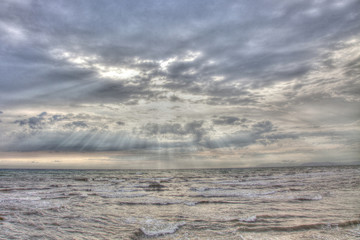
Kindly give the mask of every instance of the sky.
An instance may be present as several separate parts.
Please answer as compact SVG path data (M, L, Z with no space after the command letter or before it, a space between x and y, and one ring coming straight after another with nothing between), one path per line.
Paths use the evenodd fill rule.
M360 0L300 0L284 1L253 0L245 1L195 0L109 1L86 0L50 1L20 0L1 0L0 5L0 168L107 168L111 169L166 168L219 168L273 166L289 166L360 163Z

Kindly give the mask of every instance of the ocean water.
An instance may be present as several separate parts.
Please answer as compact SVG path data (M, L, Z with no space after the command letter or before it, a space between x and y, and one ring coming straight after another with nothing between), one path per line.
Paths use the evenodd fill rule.
M232 169L158 170L0 170L0 239L162 239L360 239L360 166L345 166L343 167L308 167Z

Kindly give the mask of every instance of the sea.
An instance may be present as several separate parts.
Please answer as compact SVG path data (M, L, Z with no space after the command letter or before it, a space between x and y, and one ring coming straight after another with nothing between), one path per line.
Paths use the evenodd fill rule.
M331 167L289 167L275 168L219 169L157 170L18 170L4 169L0 170L0 239L75 239L218 239L225 240L238 239L242 240L259 239L360 239L360 166L333 166Z

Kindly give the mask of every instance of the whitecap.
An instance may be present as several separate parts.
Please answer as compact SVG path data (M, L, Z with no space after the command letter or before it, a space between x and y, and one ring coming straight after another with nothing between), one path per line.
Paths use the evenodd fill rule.
M257 219L256 215L252 216L251 216L243 218L237 219L241 222L255 222Z
M175 233L181 226L185 225L185 222L175 222L177 223L166 222L159 220L152 219L148 219L140 229L143 234L147 236L152 237Z
M190 191L198 192L202 192L210 190L210 188L204 187L192 187L191 186Z

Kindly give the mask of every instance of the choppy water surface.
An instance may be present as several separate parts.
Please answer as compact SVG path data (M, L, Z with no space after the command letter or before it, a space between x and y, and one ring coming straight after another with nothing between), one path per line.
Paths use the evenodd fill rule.
M0 239L142 239L147 238L160 239L360 239L360 166L340 167L267 168L251 169L174 170L86 170L82 171L70 170L0 170Z

